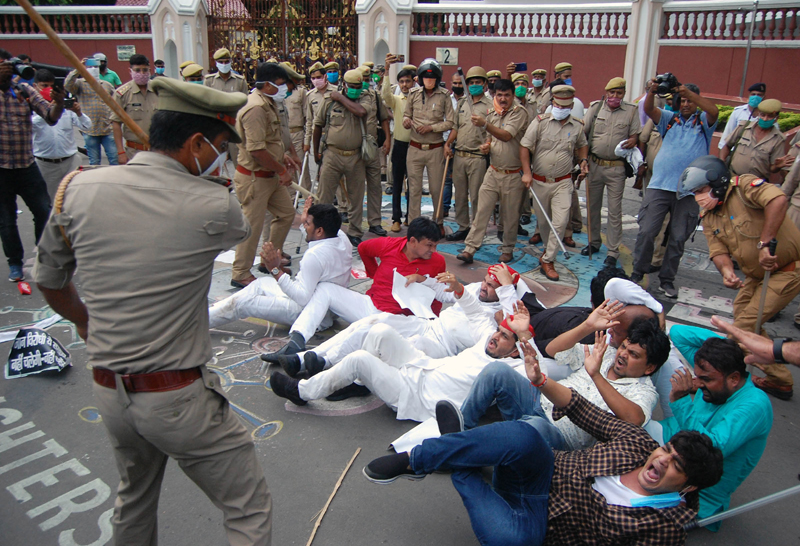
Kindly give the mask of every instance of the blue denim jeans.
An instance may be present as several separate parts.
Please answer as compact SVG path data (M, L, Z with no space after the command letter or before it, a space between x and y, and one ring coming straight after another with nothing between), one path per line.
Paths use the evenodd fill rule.
M473 530L482 546L535 546L543 543L547 528L548 496L554 468L554 457L550 446L535 429L522 421L507 421L426 440L410 452L410 465L416 474L430 473L440 469L452 469L451 478L468 512ZM491 488L483 479L480 468L494 466L493 482Z
M112 134L102 136L94 136L83 134L84 138L85 144L89 158L90 165L100 165L102 160L101 147L104 148L110 165L118 165L118 151Z
M485 367L478 376L461 408L466 429L477 428L479 419L483 416L494 401L506 421L523 420L538 431L553 449L563 450L567 446L560 431L548 419L542 409L540 401L541 393L526 378L506 364L498 362L493 362Z
M29 167L15 169L6 169L0 168L0 238L9 266L23 265L24 251L17 225L17 196L21 197L31 212L33 217L35 230L35 241L37 245L50 215L51 203L46 184L36 163L34 161Z

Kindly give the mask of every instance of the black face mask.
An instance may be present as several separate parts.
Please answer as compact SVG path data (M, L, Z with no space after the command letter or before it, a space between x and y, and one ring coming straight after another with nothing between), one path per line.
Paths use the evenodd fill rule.
M494 89L494 82L489 81L487 85L489 91L493 91Z
M464 92L464 87L462 86L452 86L451 88L453 93L458 96L462 96Z

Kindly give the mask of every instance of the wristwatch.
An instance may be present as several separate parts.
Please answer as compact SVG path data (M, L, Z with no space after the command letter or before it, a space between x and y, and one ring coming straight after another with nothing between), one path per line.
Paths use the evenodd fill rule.
M777 338L773 340L773 355L775 363L781 363L785 365L786 361L783 356L782 349L784 343L788 341L792 341L791 338Z
M270 272L273 276L277 276L281 273L281 269L277 268L279 267L275 267L271 269Z
M759 240L757 244L757 249L761 249L768 246L769 245L769 241L765 242Z

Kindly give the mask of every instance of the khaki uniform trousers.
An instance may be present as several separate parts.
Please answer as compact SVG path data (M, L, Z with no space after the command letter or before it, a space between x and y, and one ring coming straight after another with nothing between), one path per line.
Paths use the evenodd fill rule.
M95 399L110 438L120 478L112 521L115 545L157 545L158 504L161 486L168 458L173 458L182 470L223 513L225 531L229 544L237 546L254 545L270 546L272 529L271 496L250 435L222 395L216 391L219 379L202 366L203 378L182 389L150 393L127 393L123 387L121 376L117 375L117 390L93 384ZM180 510L176 510L175 517L180 517Z
M128 161L132 160L139 151L139 150L132 148L128 146L124 146L124 150L126 154L127 160Z
M771 274L763 312L762 325L779 312L800 293L800 268L790 272L776 271ZM744 284L734 300L733 307L734 325L747 331L754 332L757 320L758 308L760 303L763 280L746 277ZM790 371L782 364L775 363L762 366L762 368L771 383L782 386L793 386L793 379ZM765 337L769 337L762 326L762 331L756 333Z
M52 204L55 200L55 196L60 183L65 176L71 172L78 169L81 165L81 156L77 153L60 163L55 163L44 161L36 158L35 161L38 166L42 176L46 183L49 196Z
M322 203L332 203L334 194L339 187L339 180L344 176L348 204L347 211L349 222L346 233L353 237L361 237L363 233L362 223L363 219L363 206L365 191L365 182L366 174L364 162L359 151L355 155L343 156L329 146L323 154L323 159L320 174L320 189L318 194Z
M464 157L456 154L452 160L453 164L452 178L455 196L455 218L460 232L470 228L470 218L474 221L478 208L479 192L487 170L486 160L481 156ZM470 202L472 211L470 216Z
M546 183L534 180L532 187L544 209L543 211L535 200L533 206L542 239L546 246L545 253L540 260L550 263L554 262L560 249L559 240L564 238L570 221L572 199L575 192L572 180L569 178L558 182ZM556 231L552 233L548 224L544 218L543 213L547 214L550 218ZM514 232L516 237L516 228ZM506 232L510 231L509 227Z
M481 247L489 221L493 213L495 204L499 199L503 223L506 228L504 232L503 243L499 249L501 253L513 253L517 240L517 230L519 223L519 202L527 190L522 183L520 173L502 174L490 167L486 171L483 182L478 193L478 203L477 212L466 240L465 252L473 254Z
M421 215L421 207L423 172L427 167L428 182L434 209L432 219L439 219L438 205L443 183L445 160L442 147L426 150L419 149L413 146L409 146L407 157L407 174L409 190L408 219L409 223Z
M601 235L601 211L603 203L603 193L605 188L607 195L608 211L607 222L605 227L606 241L609 256L618 258L620 254L619 250L622 234L622 202L626 178L623 166L614 167L597 165L593 160L588 177L588 186L590 210L588 214L589 218L592 237L591 244L598 247L602 244Z
M568 223L566 232L565 233L565 237L571 237L574 232L581 232L583 225L583 221L578 192L573 183L573 192L570 213L571 217Z
M234 182L236 194L240 201L243 212L252 229L250 237L236 247L235 257L232 269L232 280L244 280L251 276L250 270L254 262L267 211L271 212L270 235L269 240L277 250L282 248L295 216L295 211L292 201L286 188L280 185L278 177L268 178L262 178L244 174L237 171L234 176Z
M366 188L367 204L367 213L368 225L371 227L381 225L381 212L382 198L381 175L381 161L380 156L383 150L379 149L379 153L373 161L369 162L365 162Z
M294 149L301 162L300 167L302 170L302 167L304 156L303 148L305 135L305 131L298 131L291 134L291 138ZM312 185L310 173L311 169L311 163L313 163L313 157L309 151L309 157L308 164L306 167L306 171L301 180L298 182L300 186L306 189L311 189ZM296 174L299 178L300 173Z

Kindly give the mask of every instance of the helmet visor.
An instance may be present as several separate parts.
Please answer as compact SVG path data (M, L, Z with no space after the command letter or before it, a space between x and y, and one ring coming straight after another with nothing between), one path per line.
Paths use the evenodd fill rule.
M708 172L704 169L690 166L684 170L681 176L681 184L684 191L693 193L702 188L709 185L710 183L707 176Z

